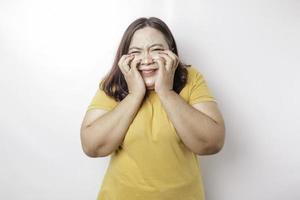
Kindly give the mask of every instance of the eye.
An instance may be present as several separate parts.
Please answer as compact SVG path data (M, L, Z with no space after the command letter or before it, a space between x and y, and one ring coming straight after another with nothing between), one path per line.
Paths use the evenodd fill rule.
M163 49L153 49L153 51L163 51Z
M139 53L139 51L134 51L129 54L132 54Z

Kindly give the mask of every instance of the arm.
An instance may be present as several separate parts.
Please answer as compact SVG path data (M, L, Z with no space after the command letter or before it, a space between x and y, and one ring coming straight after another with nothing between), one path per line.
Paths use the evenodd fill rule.
M160 95L160 99L165 109L177 132L185 145L193 152L199 155L205 155L214 154L221 150L224 142L224 134L225 130L224 123L222 117L217 108L217 104L213 102L197 103L195 107L190 105L186 102L176 92L172 91L167 92L162 95ZM200 109L207 112L212 114L210 115L215 117L213 118L200 111Z
M142 98L132 94L128 94L115 108L92 120L93 113L89 113L97 110L88 111L83 121L81 128L81 141L83 149L86 154L91 157L101 157L109 155L112 152L121 144L124 138L128 128L133 120L139 108L142 101Z

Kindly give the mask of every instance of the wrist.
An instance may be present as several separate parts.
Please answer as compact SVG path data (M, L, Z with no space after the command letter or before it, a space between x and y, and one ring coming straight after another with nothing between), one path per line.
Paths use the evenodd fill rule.
M143 100L144 96L144 94L136 94L130 93L128 94L129 98L130 98L135 101L138 101L139 102Z
M171 89L170 90L166 90L160 91L157 92L158 96L162 98L165 98L171 95L173 95L171 94L175 92L175 91Z

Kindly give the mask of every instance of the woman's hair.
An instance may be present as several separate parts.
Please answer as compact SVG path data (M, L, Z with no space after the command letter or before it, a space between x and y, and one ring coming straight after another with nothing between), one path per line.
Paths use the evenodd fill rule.
M166 24L161 20L155 17L147 18L143 17L137 19L130 24L124 33L116 54L113 65L110 71L100 83L99 86L107 95L113 98L117 101L121 101L123 99L129 94L127 84L123 74L119 68L118 63L120 59L123 55L128 53L128 49L132 38L136 30L146 27L150 27L154 28L158 30L163 34L166 41L171 51L178 56L178 53L175 40L170 30ZM187 81L187 77L188 71L184 67L190 67L190 65L184 65L179 59L179 63L174 75L173 89L178 95L185 85ZM144 98L145 99L149 94L147 91Z

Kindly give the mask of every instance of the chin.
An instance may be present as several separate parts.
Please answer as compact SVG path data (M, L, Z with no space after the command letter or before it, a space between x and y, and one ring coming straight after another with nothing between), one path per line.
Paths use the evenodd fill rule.
M145 83L146 89L154 89L155 85L154 83L146 83L148 82Z
M153 82L149 83L145 82L145 86L147 90L150 90L155 88L155 83Z
M148 78L144 78L144 82L147 90L152 89L154 89L155 85L155 77L146 77Z

